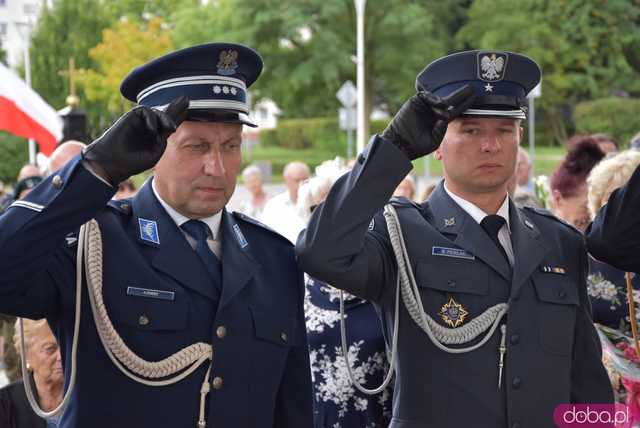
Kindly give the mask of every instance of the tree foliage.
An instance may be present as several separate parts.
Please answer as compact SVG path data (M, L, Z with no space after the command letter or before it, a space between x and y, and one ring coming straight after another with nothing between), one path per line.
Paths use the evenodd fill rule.
M523 53L534 59L540 66L543 72L542 85L542 106L547 113L545 117L555 130L556 139L562 140L566 135L565 122L561 113L563 106L594 98L606 97L621 91L636 95L640 94L639 76L624 55L624 47L638 39L638 18L640 11L637 0L521 0L517 2L506 0L475 0L468 11L469 19L456 37L462 47L470 48L511 50Z
M28 162L28 143L26 139L20 138L5 132L0 131L0 182L7 184L10 183L14 183L20 168Z
M576 129L578 133L606 133L611 136L624 146L626 146L630 140L640 129L638 122L638 117L640 117L640 99L633 99L617 97L609 97L592 101L588 101L580 103L576 106L575 115Z
M141 23L128 19L124 19L116 23L114 27L105 29L100 43L89 51L89 55L95 64L94 69L83 70L78 84L83 88L88 101L104 106L111 116L118 116L132 107L131 103L125 100L120 93L119 89L122 79L134 68L172 50L173 46L167 29L163 28L163 21L158 17L153 17L147 22Z
M154 33L162 39L169 31L175 48L215 41L241 42L255 48L264 58L265 68L261 78L252 89L253 98L269 97L276 101L286 118L335 116L340 105L334 94L346 79L356 82L356 18L353 0L214 0L207 2L196 0L54 0L51 7L44 7L33 36L31 51L33 86L49 103L60 109L69 90L68 81L57 72L67 68L68 59L74 56L77 66L88 70L79 95L88 114L94 135L109 124L123 108L117 85L131 68L172 48L170 42L148 38ZM640 0L448 0L369 0L366 9L366 84L367 112L376 106L394 113L405 99L413 93L415 76L429 62L442 55L464 49L497 49L523 52L537 61L543 70L543 96L539 101L541 117L559 140L567 136L567 112L578 102L620 94L640 96ZM164 24L157 28L149 27L156 19L160 18Z
M265 67L263 74L253 90L255 96L272 98L283 111L285 117L336 116L340 105L334 94L346 80L356 81L356 65L352 59L356 54L356 18L354 4L352 0L311 0L302 2L274 0L221 0L210 5L198 6L175 14L174 38L178 46L220 39L244 43L253 47L263 56ZM450 49L450 37L432 37L438 30L434 14L428 6L432 3L419 0L383 0L369 3L366 9L365 29L366 35L365 58L367 111L371 111L375 104L394 112L414 90L415 75L428 63ZM461 14L461 1L457 0L453 9L438 8L448 15L442 19L456 26Z
M61 108L65 106L65 99L69 93L69 79L59 75L59 71L68 69L69 58L74 58L77 67L86 68L94 67L94 63L89 56L89 50L100 41L101 31L108 26L110 20L103 12L101 7L102 1L88 0L57 0L51 8L44 6L32 36L30 53L31 61L32 86L45 100L55 108ZM91 124L97 122L101 116L101 106L95 104L82 102L82 107L87 110ZM78 95L83 102L87 97L81 90Z

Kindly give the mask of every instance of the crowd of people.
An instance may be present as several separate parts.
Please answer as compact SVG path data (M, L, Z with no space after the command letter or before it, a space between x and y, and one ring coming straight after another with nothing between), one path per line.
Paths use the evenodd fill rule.
M0 290L0 349L7 386L0 389L0 426L10 428L99 426L199 426L351 428L500 427L552 426L553 407L563 403L626 403L640 423L640 383L624 374L607 347L612 344L640 367L640 358L633 354L625 269L635 270L637 256L625 263L609 256L607 233L640 235L623 221L603 214L611 196L617 216L629 215L635 188L628 187L640 164L640 132L625 149L606 134L575 135L565 143L567 153L547 181L536 179L528 153L520 145L521 121L527 116L519 95L525 95L540 81L540 71L532 60L514 53L466 52L445 57L429 65L418 77L418 91L356 160L331 159L313 168L296 160L283 169L284 192L272 196L265 191L263 170L257 164L240 169L241 125L254 126L244 111L224 96L244 92L258 76L263 65L257 53L241 45L209 44L177 51L134 70L123 82L123 95L145 106L164 105L163 109L133 109L89 146L71 140L58 146L45 171L26 164L0 204L0 256L4 261ZM431 153L443 164L443 179L422 182L410 173L412 160ZM88 267L76 283L79 238L92 241L84 249L88 261L99 244L100 278ZM515 72L493 69L501 78L478 78L480 56L483 64L507 56ZM31 387L42 413L56 410L75 381L73 396L62 412L42 419L31 407L23 384ZM239 177L249 193L236 214L224 210ZM213 83L227 90L198 90L191 76L217 72ZM154 172L138 191L130 177L152 168ZM633 303L640 304L640 279L631 275ZM74 289L85 282L88 295L77 303ZM183 92L214 108L192 107ZM154 141L156 145L128 147L126 141ZM215 71L209 70L209 57L220 58ZM31 255L26 253L34 241L42 246ZM483 80L483 92L467 83ZM82 375L70 376L78 360ZM178 67L186 59L193 71ZM626 248L636 253L640 241ZM75 329L75 316L85 324Z

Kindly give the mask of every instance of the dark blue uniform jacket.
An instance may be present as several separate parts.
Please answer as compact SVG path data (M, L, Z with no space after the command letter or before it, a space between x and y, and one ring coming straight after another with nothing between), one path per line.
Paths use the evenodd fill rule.
M421 205L398 203L397 210L425 312L440 324L447 327L438 312L452 299L468 313L465 324L496 304L507 302L510 306L506 319L506 353L502 384L498 390L499 330L480 349L464 354L451 354L437 348L411 318L404 305L400 302L398 356L391 428L431 428L486 427L535 428L554 427L553 414L556 406L563 403L605 403L613 400L610 383L601 362L600 344L591 320L586 288L587 259L582 235L546 212L518 209L510 203L510 228L515 261L512 274L507 261L478 223L448 196L441 182L428 201ZM358 296L375 302L381 312L388 338L393 326L396 276L396 265L381 209L388 201L394 189L411 169L411 163L399 149L377 137L359 159L353 170L337 181L323 205L316 208L308 228L298 239L296 250L301 267L311 275ZM478 343L479 337L466 345Z
M145 360L158 361L196 342L210 343L213 347L212 387L206 402L207 427L236 428L311 427L311 392L307 346L302 305L304 291L301 272L295 264L293 247L281 237L241 215L224 212L221 225L223 285L220 294L195 252L154 195L149 180L132 200L109 202L115 190L98 179L76 159L32 191L26 200L11 207L0 219L0 312L28 318L47 318L60 343L67 383L69 379L72 336L74 319L76 250L79 226L93 217L99 222L103 242L104 300L113 324L129 348ZM88 301L86 285L83 285L77 380L71 404L63 418L62 427L122 428L157 427L195 428L198 419L201 384L207 368L206 363L185 379L171 386L153 387L137 383L120 373L107 356L99 339ZM140 224L148 225L155 222L156 239L151 240ZM157 291L146 296L131 292L131 288Z

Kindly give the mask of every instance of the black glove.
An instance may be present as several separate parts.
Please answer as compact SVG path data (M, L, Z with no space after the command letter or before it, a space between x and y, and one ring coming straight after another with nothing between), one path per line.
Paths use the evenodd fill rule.
M83 150L83 159L94 162L105 171L112 185L117 185L131 176L149 169L155 165L161 157L166 147L168 137L173 133L186 117L189 100L185 97L180 97L172 102L164 112L144 106L140 106L131 110L118 119L110 128Z
M466 85L443 98L426 91L420 91L405 102L381 135L382 138L396 145L412 160L419 158L436 150L444 137L449 122L459 116L472 105L475 98L473 89L470 85Z

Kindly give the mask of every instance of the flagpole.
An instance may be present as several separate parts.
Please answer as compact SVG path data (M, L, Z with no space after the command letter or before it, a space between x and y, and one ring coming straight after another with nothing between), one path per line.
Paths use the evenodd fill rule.
M30 49L30 31L28 31L26 45L24 52L25 76L25 80L28 87L32 88L31 78L30 55L29 51ZM30 138L28 141L29 159L29 164L36 164L36 144L34 139Z
M30 43L32 23L30 18L27 14L26 21L22 22L16 21L14 23L18 28L24 26L26 33L24 39L23 59L25 70L25 81L28 87L32 89L30 60ZM28 139L29 164L36 164L36 143L34 139Z

